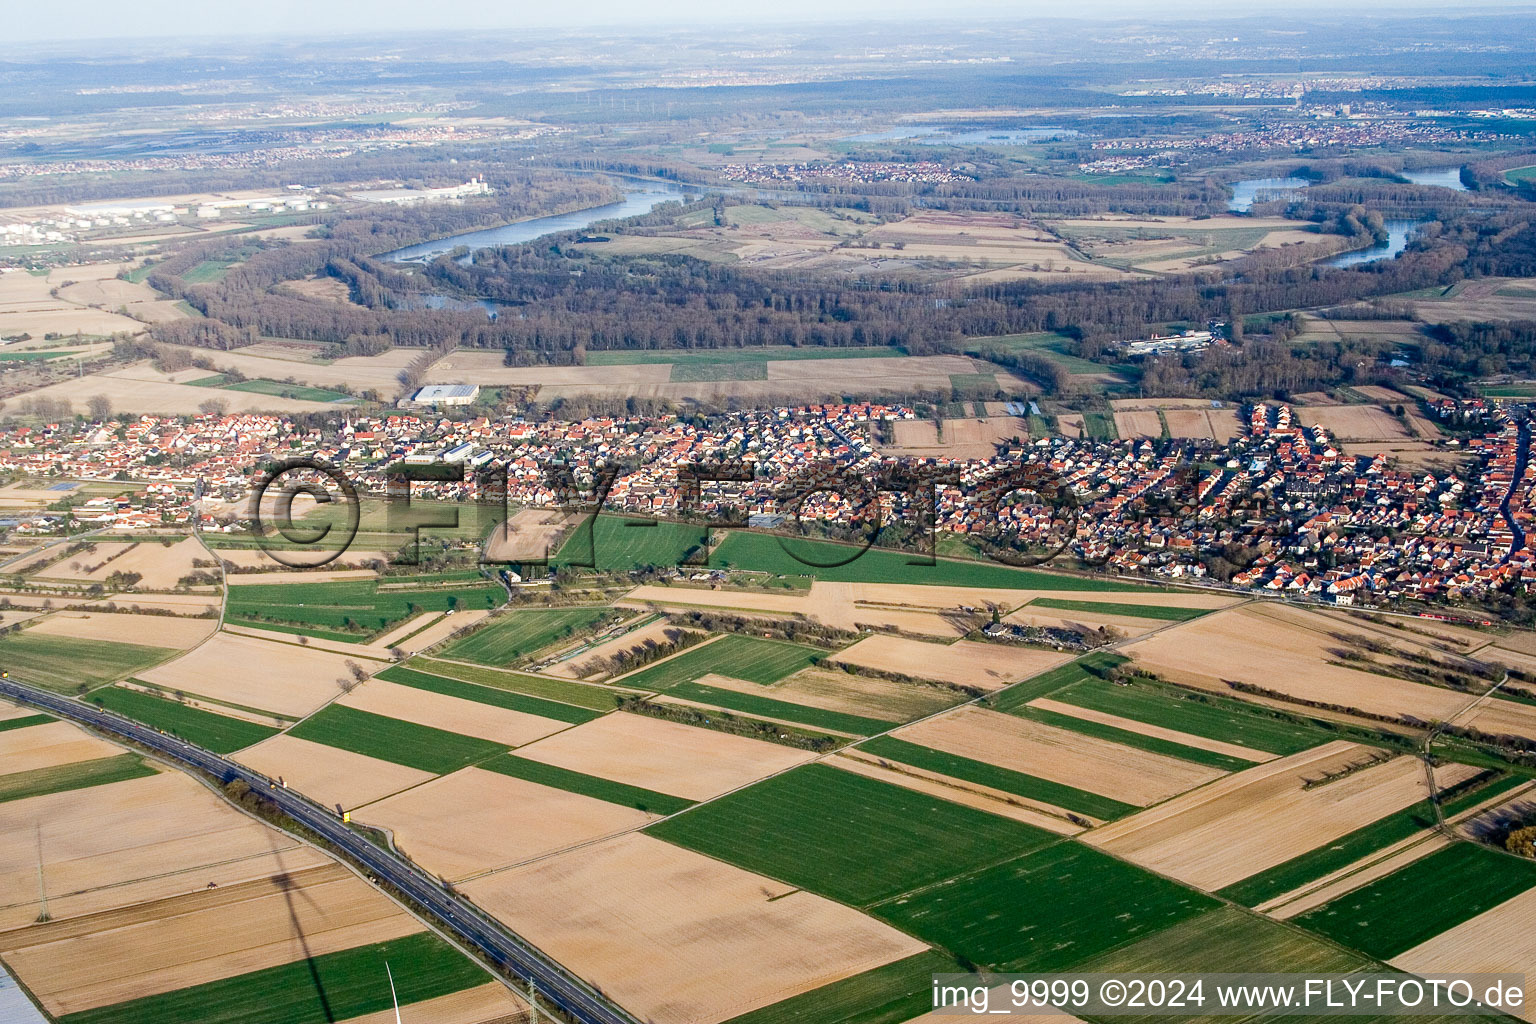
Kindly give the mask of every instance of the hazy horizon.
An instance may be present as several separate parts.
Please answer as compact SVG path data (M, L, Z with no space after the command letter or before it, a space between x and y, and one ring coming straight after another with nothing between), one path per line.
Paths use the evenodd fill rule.
M1447 13L1470 14L1536 10L1527 0L1482 0L1472 3L1425 0L1264 0L1247 3L1217 3L1206 0L1173 0L1153 6L1132 0L1084 0L1066 9L1052 6L1039 9L1007 0L973 0L943 9L922 0L785 0L768 9L758 5L708 3L703 0L673 0L663 6L642 7L617 0L593 0L576 9L517 4L496 9L466 8L460 21L442 10L403 0L342 0L320 7L293 0L268 0L254 15L251 8L227 8L184 0L159 0L128 6L101 0L85 0L68 6L26 5L12 9L5 39L0 44L93 42L119 39L369 36L405 32L501 32L521 30L675 28L807 22L816 24L867 21L884 24L940 19L1017 20L1225 20L1274 12L1297 16L1349 13L1363 15Z

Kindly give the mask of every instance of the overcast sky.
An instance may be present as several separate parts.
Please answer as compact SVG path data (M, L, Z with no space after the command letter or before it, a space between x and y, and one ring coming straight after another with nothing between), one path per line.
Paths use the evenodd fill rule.
M1229 16L1256 10L1339 12L1343 8L1387 12L1408 9L1440 11L1532 6L1531 0L1282 0L1075 0L1067 4L1046 0L775 0L770 4L740 0L582 0L576 3L518 0L484 0L443 4L407 0L99 0L0 0L4 15L4 42L168 36L302 35L370 34L407 30L458 31L720 23L768 18L775 20L891 20L916 17L1109 16L1153 19L1197 15Z

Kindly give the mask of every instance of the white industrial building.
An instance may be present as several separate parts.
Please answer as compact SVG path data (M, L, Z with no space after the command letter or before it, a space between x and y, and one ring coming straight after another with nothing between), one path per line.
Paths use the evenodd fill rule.
M484 196L493 194L494 190L485 182L482 174L461 185L434 189L406 189L402 188L364 191L349 193L350 198L366 202L399 205L448 200L456 200L471 196Z
M479 385L428 385L418 389L411 397L410 401L414 404L440 406L466 406L472 404L478 396Z

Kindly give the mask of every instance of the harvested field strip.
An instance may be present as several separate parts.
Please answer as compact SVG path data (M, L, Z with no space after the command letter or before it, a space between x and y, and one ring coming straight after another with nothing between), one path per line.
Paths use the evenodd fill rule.
M1152 588L1089 577L1080 577L1007 567L995 563L938 559L934 565L911 565L912 553L874 548L865 551L844 564L826 568L820 565L844 561L857 552L857 548L828 542L790 539L786 542L794 555L785 550L777 536L733 530L711 556L711 565L730 564L733 568L794 576L813 576L827 582L887 583L1053 591L1155 592Z
M277 729L250 722L213 713L139 691L112 686L96 690L87 698L90 702L220 754L228 753L261 741L276 733Z
M896 727L899 723L862 717L691 682L681 682L667 690L669 696L697 702L761 717L786 720L811 727L858 735L873 735Z
M1089 602L1054 598L1037 598L1029 602L1028 607L1116 615L1165 621L1186 621L1209 613L1212 609L1167 607L1152 605Z
M1536 863L1506 855L1471 842L1457 842L1343 897L1295 918L1295 923L1383 960L1390 959L1536 885Z
M812 765L779 775L652 826L647 831L659 838L851 904L863 905L941 880L969 866L995 862L1055 841L1057 837L1037 828L826 765Z
M1238 771L1253 765L1254 761L1179 743L1052 711L1048 709L1026 705L1008 712L1016 716L1085 735L1227 771Z
M389 989L378 982L388 962L401 1006L484 984L487 975L476 963L431 933L422 932L399 939L323 955L204 984L60 1017L63 1024L291 1024L298 1021L341 1020L392 1009Z
M642 690L667 690L680 682L690 682L711 673L768 685L818 662L827 653L819 649L786 642L739 635L729 635L615 680L621 685Z
M1274 759L1276 755L1235 744L1210 739L1067 703L1048 697L1041 697L1026 707L1043 710L1147 737L1165 740L1177 746L1217 753L1237 760L1245 766Z
M1209 739L1228 741L1277 755L1290 755L1336 738L1337 733L1287 715L1232 699L1203 695L1140 679L1123 686L1100 679L1085 679L1051 693L1051 698L1062 702L1184 732Z
M0 775L0 802L4 802L86 788L153 775L155 771L133 753L118 756Z
M562 639L568 638L615 613L610 607L601 606L513 611L492 619L480 628L451 642L442 649L443 656L489 665L503 666L511 664Z
M619 697L628 692L622 689L578 683L552 678L426 658L416 658L410 664L430 674L501 690L554 701L587 709L606 712L617 707Z
M400 666L394 666L377 674L377 678L420 689L505 709L522 712L572 724L580 724L600 716L598 711L474 683L464 682Z
M368 636L310 626L301 626L256 619L238 617L231 614L225 620L225 626L288 634L297 637L303 636L349 644L365 644L368 640Z
M1435 825L1434 808L1427 801L1391 814L1359 829L1326 846L1299 856L1220 890L1219 895L1246 906L1256 906L1296 890ZM1442 805L1442 814L1448 817L1524 783L1526 779L1516 776L1507 776L1463 793Z
M1048 804L1102 820L1111 820L1135 812L1136 806L1045 779L883 735L861 744L858 749L892 761Z
M0 732L49 723L57 720L50 716L41 714L35 714L0 721Z
M976 964L1006 971L1066 971L1116 946L1161 931L1219 905L1215 900L1077 843L1068 841L925 888L873 907L871 913Z
M693 801L507 754L484 762L477 767L530 782L660 815L675 814L694 805Z
M841 980L731 1019L725 1024L902 1024L932 1008L932 974L960 972L960 966L948 955L935 951L927 951Z
M436 774L445 774L506 751L505 745L338 705L332 705L289 730L288 735Z
M1099 678L1097 674L1130 660L1118 655L1101 653L1091 655L1032 677L988 698L990 704L998 710L1007 712L1075 683Z
M180 653L176 650L122 643L54 636L24 631L0 638L0 666L17 679L59 692L68 692L82 683L94 687L126 678Z

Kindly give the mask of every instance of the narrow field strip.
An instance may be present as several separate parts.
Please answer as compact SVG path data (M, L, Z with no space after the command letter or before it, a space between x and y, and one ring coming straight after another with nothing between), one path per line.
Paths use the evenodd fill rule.
M695 805L694 801L507 754L481 763L477 767L530 782L660 815L672 815Z
M0 775L0 803L97 786L154 775L156 771L135 754L127 753L118 756Z
M0 732L23 728L50 723L57 720L47 715L38 714L14 718L0 721Z
M599 716L603 712L569 704L476 683L461 681L401 666L393 666L377 674L377 678L407 686L492 706L539 716L573 724L581 724Z
M278 729L192 707L173 700L152 695L141 691L112 686L93 691L86 699L90 702L220 754L228 753L259 742L277 733Z
M618 697L629 692L621 688L586 684L554 678L428 658L416 658L411 661L411 666L435 676L467 682L508 692L546 699L598 711L612 711L617 705Z
M1079 601L1075 600L1041 597L1028 602L1028 607L1113 615L1163 621L1182 622L1208 614L1215 609L1169 607L1153 605Z
M1121 656L1107 653L1096 653L1050 670L1016 684L988 699L997 710L1006 712L1074 684L1098 678L1097 672L1105 671L1129 660Z
M678 655L614 680L620 685L643 690L663 691L683 682L692 682L710 673L768 685L818 662L829 652L789 642L737 635L728 635L717 640L685 651Z
M1105 821L1125 816L1139 810L1137 806L1052 781L888 736L881 736L860 745L858 749L895 762L1059 807Z
M1255 761L1187 745L1075 716L1061 713L1034 704L1013 709L1010 714L1085 735L1227 771L1239 771L1253 765Z
M681 682L667 690L668 697L683 699L760 717L784 720L811 727L864 736L874 735L896 727L900 722L886 721L833 711L693 682Z
M445 774L509 750L505 745L339 705L331 705L289 730L288 735L354 753L376 758L434 774Z

